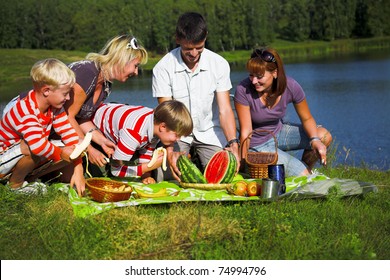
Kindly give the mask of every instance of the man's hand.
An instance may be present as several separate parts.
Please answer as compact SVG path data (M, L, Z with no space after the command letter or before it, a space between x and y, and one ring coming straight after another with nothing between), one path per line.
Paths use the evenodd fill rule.
M167 157L170 169L174 178L175 179L180 182L182 180L180 179L181 173L176 164L177 164L177 161L180 155L184 154L184 152L174 152L173 149L167 149Z

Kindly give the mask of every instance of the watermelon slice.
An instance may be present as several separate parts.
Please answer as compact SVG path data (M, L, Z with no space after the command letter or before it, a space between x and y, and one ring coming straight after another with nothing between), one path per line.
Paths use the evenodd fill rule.
M223 151L216 152L210 160L207 165L204 172L204 176L207 182L211 184L216 184L231 183L236 173L237 166L237 162L236 158L232 152L225 150L221 150Z

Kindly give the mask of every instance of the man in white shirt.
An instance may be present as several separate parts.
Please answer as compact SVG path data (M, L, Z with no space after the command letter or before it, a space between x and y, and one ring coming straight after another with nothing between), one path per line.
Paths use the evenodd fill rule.
M224 147L234 153L239 163L239 142L237 138L236 123L230 100L229 92L232 87L230 79L230 67L227 61L219 55L205 48L207 33L207 25L202 15L190 12L184 14L179 18L176 29L176 43L180 46L164 56L156 65L153 70L153 96L157 98L159 103L171 99L175 99L184 103L190 111L193 120L194 128L192 135L186 137L182 137L178 143L181 152L189 153L191 147L193 147L200 160L203 169L213 154ZM176 161L180 153L174 153L172 147L167 147L168 159L172 169L174 178L179 180L179 171L176 165Z

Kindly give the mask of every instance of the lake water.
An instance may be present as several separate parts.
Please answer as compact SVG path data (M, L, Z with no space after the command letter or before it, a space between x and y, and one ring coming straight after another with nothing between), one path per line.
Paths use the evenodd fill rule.
M335 157L333 164L347 164L353 166L359 166L363 164L371 169L388 170L390 169L390 77L390 53L375 53L375 55L342 56L324 60L320 60L302 63L292 63L286 64L287 75L291 76L299 82L305 91L311 112L318 124L322 124L332 133L334 141L333 150ZM157 101L152 97L151 88L151 75L148 71L135 78L129 79L125 84L115 83L113 92L109 99L111 101L153 107L157 106ZM231 76L233 86L232 95L236 85L248 75L244 69L232 69ZM291 105L286 118L289 121L300 121Z

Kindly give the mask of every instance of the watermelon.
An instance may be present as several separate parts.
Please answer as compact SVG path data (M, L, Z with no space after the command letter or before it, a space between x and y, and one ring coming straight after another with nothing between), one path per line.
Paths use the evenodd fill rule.
M236 173L237 167L237 162L236 158L232 152L225 150L221 150L223 151L216 152L212 157L208 163L206 167L204 172L204 176L207 182L211 184L216 184L231 183Z
M188 157L184 155L180 155L177 161L177 166L179 169L181 173L181 181L185 182L186 183L207 183L207 182L202 173L197 167Z

